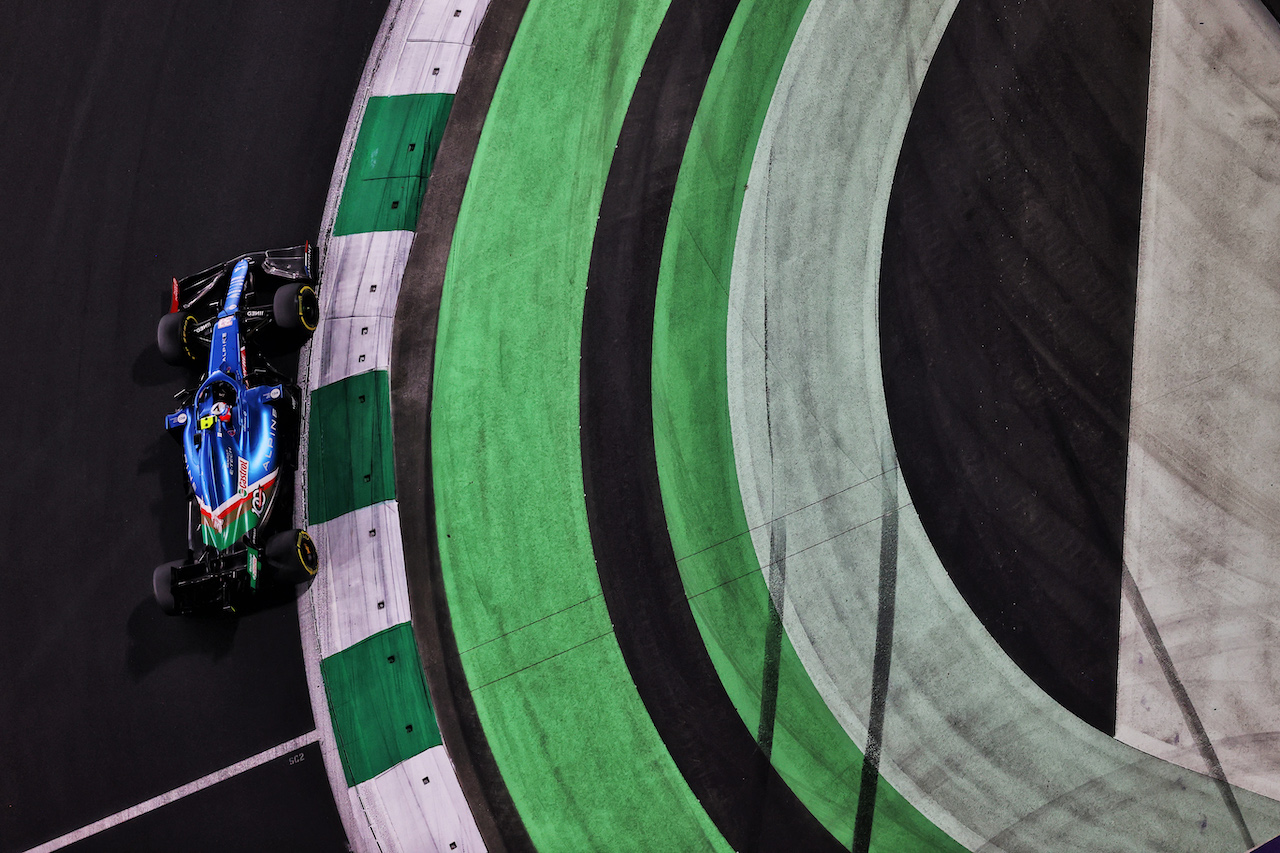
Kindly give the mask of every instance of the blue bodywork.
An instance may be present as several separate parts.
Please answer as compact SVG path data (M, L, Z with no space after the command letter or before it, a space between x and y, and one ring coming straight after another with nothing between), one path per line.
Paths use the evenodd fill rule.
M233 269L226 299L216 319L211 337L207 375L188 404L166 417L166 428L181 431L187 475L201 511L201 535L205 544L222 550L230 547L267 518L278 487L280 463L278 405L287 400L284 386L277 384L246 385L247 361L240 329L239 307L249 264L241 259ZM256 559L250 560L251 574L256 577ZM252 558L256 558L258 549L250 547Z

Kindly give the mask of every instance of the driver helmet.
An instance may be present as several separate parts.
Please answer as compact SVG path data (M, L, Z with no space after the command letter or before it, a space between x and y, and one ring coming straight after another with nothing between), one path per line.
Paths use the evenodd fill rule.
M229 383L222 381L217 381L210 388L211 396L214 401L209 412L223 421L229 421L231 416L231 408L235 401L235 390Z

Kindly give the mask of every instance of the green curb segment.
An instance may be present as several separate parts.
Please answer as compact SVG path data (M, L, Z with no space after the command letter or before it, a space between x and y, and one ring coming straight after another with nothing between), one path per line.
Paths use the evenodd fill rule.
M451 93L370 97L361 124L333 230L335 236L380 231L415 229L426 180L431 171L454 98Z
M579 358L585 285L601 198L616 142L636 81L668 4L661 0L531 0L506 62L476 152L452 243L440 312L432 417L432 462L443 579L461 660L489 746L535 848L550 850L683 850L727 850L726 844L680 774L639 697L610 626L596 569L584 502L579 435Z
M313 524L325 522L352 511L394 498L394 464L389 397L389 379L387 371L369 371L313 390L311 394L310 430L308 468L308 521Z
M728 404L725 349L730 280L739 215L760 131L784 61L810 0L744 0L738 10L711 75L685 154L666 235L655 316L653 370L655 446L669 530L694 616L721 680L749 730L760 732L762 709L777 701L771 734L771 762L801 800L838 840L852 842L863 756L825 704L783 631L779 642L774 625L774 660L769 657L771 620L776 619L747 525L738 484ZM880 779L872 828L872 849L891 851L963 850ZM762 675L773 668L776 683Z
M402 761L442 743L430 701L410 623L401 623L322 660L321 664L334 730L348 785L353 786L372 778Z
M479 839L474 823L462 801L441 800L440 785L431 795L414 783L405 791L398 774L386 772L443 744L410 622L396 624L319 661L330 716L347 785L365 807L371 830L376 824L377 844L397 844L398 830L417 836L441 820ZM385 576L385 552L358 511L396 498L388 371L372 370L310 389L306 518L344 542L330 551L335 564L322 568L342 621L341 636L333 635L330 649L405 617L396 580ZM339 258L362 252L367 268L337 262L325 285L353 297L352 290L383 285L383 296L361 311L394 305L395 281L403 273L404 258L395 249L411 239L455 96L451 92L369 97L356 107L362 110L330 236L343 246ZM415 2L389 11L382 35L389 39L386 56L399 56L413 30L435 21L441 37L447 16L454 33L464 33L453 10ZM412 85L413 67L381 66L375 54L370 87ZM321 367L350 330L345 322L326 323L316 341ZM376 587L398 603L370 620L358 591ZM449 48L434 58L455 81L468 52ZM391 808L387 796L417 805L408 812ZM318 375L331 378L356 366L350 362ZM385 238L342 239L374 232L399 232ZM472 28L485 10L469 10ZM386 511L393 520L398 514L393 502Z

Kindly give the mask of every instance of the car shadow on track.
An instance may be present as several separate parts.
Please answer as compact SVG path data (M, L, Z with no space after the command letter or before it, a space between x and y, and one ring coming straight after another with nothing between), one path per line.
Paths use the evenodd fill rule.
M172 383L190 373L189 379L196 376L194 371L189 370L184 373L183 368L177 368L165 363L160 353L157 343L153 340L149 345L140 351L131 368L131 378L136 386L149 388Z
M156 524L157 539L165 559L180 559L186 554L188 547L186 530L189 523L187 512L188 500L181 448L170 436L161 431L146 448L137 468L140 481L150 474L156 477L160 495L151 502L149 515ZM149 581L151 573L147 572L146 577Z
M207 657L217 662L231 653L239 623L238 619L199 619L172 617L163 613L151 594L147 594L135 607L129 617L127 625L128 641L127 668L134 681L140 681L169 660L190 656Z
M287 588L264 591L253 608L237 616L176 617L164 614L152 595L148 595L135 606L128 620L127 629L129 643L127 651L127 668L134 682L140 681L168 661L190 656L205 657L217 662L231 653L241 620L254 618L257 613L282 607L296 607L297 591Z

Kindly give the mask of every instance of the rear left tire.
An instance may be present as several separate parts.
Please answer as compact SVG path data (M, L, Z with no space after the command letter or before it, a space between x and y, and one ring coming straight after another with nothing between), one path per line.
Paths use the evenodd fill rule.
M175 567L181 565L181 561L177 561L160 565L156 567L153 573L153 594L157 603L165 614L173 615L177 612L172 589L173 571Z

